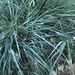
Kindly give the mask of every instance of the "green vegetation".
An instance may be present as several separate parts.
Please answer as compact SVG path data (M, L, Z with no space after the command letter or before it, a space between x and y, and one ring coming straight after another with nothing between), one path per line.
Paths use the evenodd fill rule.
M75 51L75 13L75 5L73 1L67 0L1 0L0 3L0 75L52 75L54 70L56 69L58 64L61 63L66 63L71 69L73 61L72 60L72 55L74 55ZM64 60L60 60L62 56Z

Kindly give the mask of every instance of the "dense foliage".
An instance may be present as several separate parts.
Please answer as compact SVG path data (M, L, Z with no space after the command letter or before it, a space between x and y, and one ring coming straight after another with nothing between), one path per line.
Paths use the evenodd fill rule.
M57 65L60 63L68 64L69 67L71 67L73 62L72 60L72 56L75 52L75 31L75 5L73 1L67 0L0 0L0 75L52 75L54 70L56 70ZM65 60L61 60L62 57Z

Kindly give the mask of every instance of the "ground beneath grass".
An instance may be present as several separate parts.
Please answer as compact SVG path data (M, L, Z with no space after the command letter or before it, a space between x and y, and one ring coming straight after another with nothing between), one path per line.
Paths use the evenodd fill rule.
M62 61L58 63L57 62L57 66L56 69L53 74L54 75L74 75L75 73L75 55L73 53L72 56L72 64L70 66L65 62L66 60L62 57L61 56L59 61Z

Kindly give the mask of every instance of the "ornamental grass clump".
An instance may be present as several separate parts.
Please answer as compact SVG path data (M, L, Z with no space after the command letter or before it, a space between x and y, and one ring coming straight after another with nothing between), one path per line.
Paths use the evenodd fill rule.
M74 48L75 48L74 44L75 40L74 39L73 40L75 31L74 20L74 16L75 11L74 9L75 5L67 2L68 1L62 0L50 0L52 1L46 0L25 0L1 0L0 3L0 75L52 75L54 71L55 75L56 73L57 67L62 61L63 65L65 62L70 67L72 67L72 58L71 54L73 53L73 54L75 53ZM63 58L64 60L60 59Z

